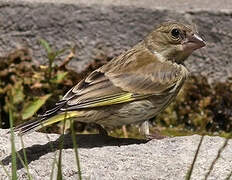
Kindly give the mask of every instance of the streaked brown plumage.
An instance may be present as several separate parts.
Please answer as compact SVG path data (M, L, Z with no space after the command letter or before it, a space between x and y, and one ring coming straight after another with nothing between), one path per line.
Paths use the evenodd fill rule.
M175 22L168 22L162 24L158 27L140 42L132 48L98 69L94 71L88 76L67 92L60 102L58 102L54 108L46 112L41 116L39 120L23 124L15 128L15 131L19 131L25 133L54 123L63 120L66 111L66 118L74 119L81 122L90 123L94 123L105 126L117 126L127 124L144 122L155 116L165 108L177 95L188 75L188 70L183 66L183 61L195 50L205 46L205 42L188 26ZM146 134L149 133L146 128Z

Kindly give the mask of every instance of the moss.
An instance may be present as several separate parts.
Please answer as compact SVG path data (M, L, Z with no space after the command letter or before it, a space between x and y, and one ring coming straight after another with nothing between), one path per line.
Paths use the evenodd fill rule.
M175 127L180 126L193 131L203 131L212 132L221 131L230 132L232 123L232 114L230 108L232 104L232 84L228 81L223 83L217 82L211 85L210 85L205 77L199 76L192 76L186 83L183 89L180 93L174 102L163 112L158 116L157 121L158 124L168 127L172 126Z

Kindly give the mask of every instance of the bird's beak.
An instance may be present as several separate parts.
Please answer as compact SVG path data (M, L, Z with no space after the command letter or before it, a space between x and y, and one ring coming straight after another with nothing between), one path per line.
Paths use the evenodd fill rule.
M204 40L197 34L191 33L192 34L187 34L187 36L185 42L183 43L184 49L188 50L193 51L197 49L199 49L205 46L206 44Z

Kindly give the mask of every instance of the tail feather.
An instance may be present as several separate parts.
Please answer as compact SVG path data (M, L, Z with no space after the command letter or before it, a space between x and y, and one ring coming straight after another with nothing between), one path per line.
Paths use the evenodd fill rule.
M56 114L52 116L48 117L40 118L34 121L30 121L26 122L25 123L14 128L14 132L18 132L21 136L22 135L29 133L33 131L38 130L49 125L62 121L66 119L70 119L75 117L79 117L81 114L80 112L76 111L73 111L69 112L63 112L59 114Z
M29 121L22 124L18 126L13 129L15 131L13 132L17 132L21 135L24 135L25 134L33 131L39 129L39 128L42 124L42 119L38 119L40 120Z
M58 113L58 112L62 107L66 105L67 101L66 100L62 100L58 102L55 107L51 109L46 111L44 114L38 116L41 118L47 118L53 115Z

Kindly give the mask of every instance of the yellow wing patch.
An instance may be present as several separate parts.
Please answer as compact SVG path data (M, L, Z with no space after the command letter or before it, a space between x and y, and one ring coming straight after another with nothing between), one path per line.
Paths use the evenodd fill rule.
M75 111L71 111L69 112L65 112L54 116L50 118L43 122L40 123L42 123L38 129L39 129L46 126L50 125L54 123L62 121L66 119L69 119L77 117L81 115L81 112Z
M123 94L117 97L115 97L111 99L110 98L101 102L97 102L95 103L90 105L89 107L92 107L105 106L116 104L123 103L135 100L137 98L134 98L132 93L125 93L127 94Z

